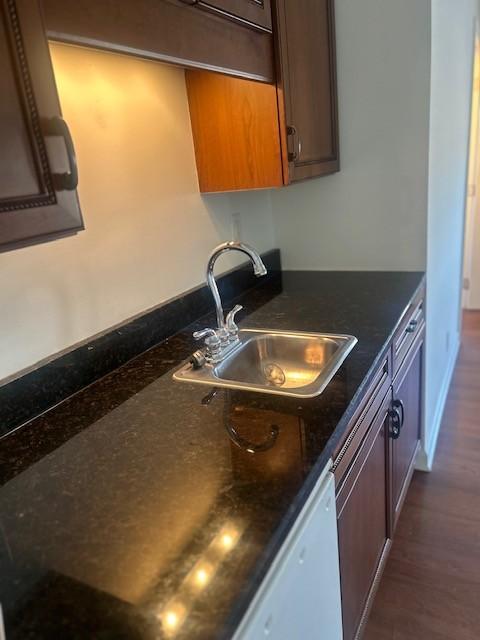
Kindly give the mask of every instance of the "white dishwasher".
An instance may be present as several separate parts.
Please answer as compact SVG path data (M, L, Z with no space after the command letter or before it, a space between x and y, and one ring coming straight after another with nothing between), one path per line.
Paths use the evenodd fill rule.
M323 473L265 578L234 636L234 640L322 640L342 640L342 625L337 526L334 481L329 464Z

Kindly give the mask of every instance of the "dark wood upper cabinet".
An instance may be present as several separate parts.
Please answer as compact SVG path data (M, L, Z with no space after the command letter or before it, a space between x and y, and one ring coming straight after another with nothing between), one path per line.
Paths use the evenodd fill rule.
M275 0L276 39L277 49L279 109L285 148L287 183L332 173L339 170L339 149L334 6L334 0L303 0L297 3L286 0Z
M178 65L188 68L208 69L235 76L266 82L274 82L274 65L273 36L263 25L269 25L270 4L249 0L206 0L200 3L193 0L79 0L43 0L43 4L48 37L54 40L129 54Z
M0 135L2 143L0 158L0 251L53 238L82 229L83 225L76 192L77 172L74 151L67 125L62 119L44 28L37 0L0 0Z
M272 31L272 21L270 0L186 0L186 2L211 11L251 28L268 31Z
M275 97L258 83L236 80L224 81L208 78L208 74L197 71L188 72L187 80L200 190L205 192L274 187L339 171L339 161L334 14L333 0L303 0L297 3L277 0L274 5L274 36L277 58L277 77ZM243 4L237 1L230 4Z

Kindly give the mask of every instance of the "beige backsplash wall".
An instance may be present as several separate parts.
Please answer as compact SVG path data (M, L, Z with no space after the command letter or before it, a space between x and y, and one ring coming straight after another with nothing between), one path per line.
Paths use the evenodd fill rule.
M276 246L269 191L199 196L183 70L143 60L52 43L51 49L64 117L68 122L75 142L80 174L79 193L86 229L77 236L6 253L0 255L0 295L2 302L0 321L0 380L158 304L202 282L207 254L217 243L232 237L232 213L240 213L241 238L264 251ZM219 272L234 267L235 259L222 256Z

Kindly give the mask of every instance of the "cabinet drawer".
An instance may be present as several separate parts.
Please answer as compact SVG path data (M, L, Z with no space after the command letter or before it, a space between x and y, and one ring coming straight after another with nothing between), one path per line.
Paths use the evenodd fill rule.
M419 334L423 330L424 320L424 301L423 296L411 304L399 330L396 335L393 342L393 351L392 355L393 367L393 376L396 375L411 347Z
M346 439L335 455L333 469L337 488L351 464L353 459L365 437L373 420L390 388L391 380L391 365L390 354L387 354L382 365L377 371L366 392L364 401L355 413L351 422L352 426Z

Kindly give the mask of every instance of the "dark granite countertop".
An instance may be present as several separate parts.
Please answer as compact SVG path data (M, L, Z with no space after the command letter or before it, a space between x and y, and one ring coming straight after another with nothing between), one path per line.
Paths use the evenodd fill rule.
M205 386L175 383L171 374L194 349L191 331L213 323L211 316L202 319L0 441L0 594L8 640L51 638L86 639L229 639L341 437L407 306L423 280L422 273L354 272L284 272L282 276L245 294L241 300L247 311L240 323L244 326L354 334L359 342L321 397L307 400L224 390L211 395ZM257 443L268 438L273 424L280 430L272 449L253 455L233 444L224 426L233 425L244 439ZM177 623L176 634L166 632L167 623Z

